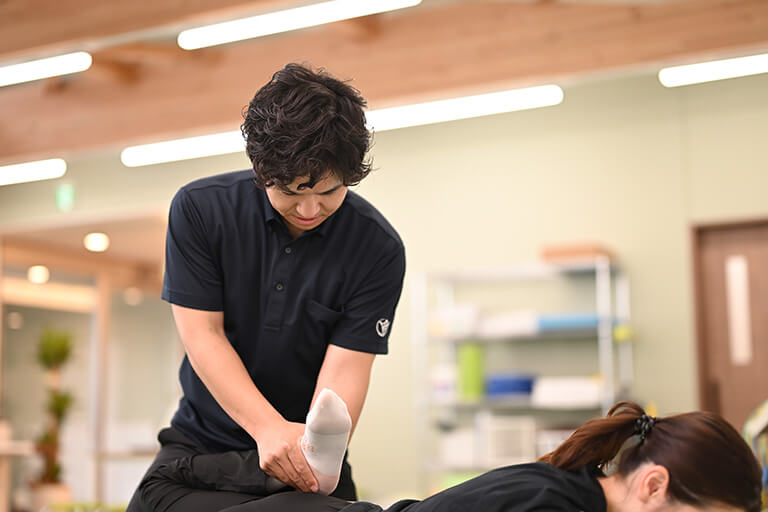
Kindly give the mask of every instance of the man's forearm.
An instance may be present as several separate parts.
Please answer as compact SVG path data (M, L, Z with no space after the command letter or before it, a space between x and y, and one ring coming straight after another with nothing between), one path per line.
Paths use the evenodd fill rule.
M211 331L196 334L184 342L188 357L193 368L217 402L229 416L253 437L273 423L277 422L283 418L272 406L253 383L241 360L224 335Z
M339 395L346 404L352 421L352 433L355 428L362 411L369 385L371 370L375 355L343 349L337 346L329 345L316 385L313 401L324 387L330 388Z

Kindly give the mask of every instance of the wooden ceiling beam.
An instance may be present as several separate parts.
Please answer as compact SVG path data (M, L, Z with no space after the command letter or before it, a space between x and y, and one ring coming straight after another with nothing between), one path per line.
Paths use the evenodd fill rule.
M172 26L183 28L200 23L207 23L296 4L295 0L115 0L2 0L0 4L0 62L93 47L101 47L113 41L132 40L141 34L164 33Z
M83 250L78 251L56 245L35 243L17 240L10 237L4 237L0 246L0 254L5 265L24 269L30 265L44 265L53 271L75 274L82 276L94 278L101 274L109 275L116 287L127 287L132 286L159 293L162 283L162 268L158 265L118 258L102 254L87 253Z
M614 4L482 2L452 3L382 15L363 33L326 26L192 52L184 52L169 42L159 49L113 48L96 53L92 70L61 80L61 88L32 83L0 89L0 163L69 154L104 147L114 147L237 128L243 106L275 70L294 60L324 67L340 78L352 78L374 108L420 99L561 80L590 73L698 59L768 48L768 3L764 0L689 0L671 3L634 6ZM113 68L122 58L128 75L108 69L98 72L108 61Z

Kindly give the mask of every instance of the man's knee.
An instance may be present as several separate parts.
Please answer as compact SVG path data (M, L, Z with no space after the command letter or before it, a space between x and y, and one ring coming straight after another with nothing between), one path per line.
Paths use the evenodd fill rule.
M150 471L142 480L136 490L125 512L165 512L181 495L179 486L173 482L170 482L156 471Z

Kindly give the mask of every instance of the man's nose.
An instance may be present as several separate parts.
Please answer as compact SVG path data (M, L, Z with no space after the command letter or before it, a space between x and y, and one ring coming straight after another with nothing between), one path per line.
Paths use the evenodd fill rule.
M307 218L313 218L319 215L320 211L320 203L318 199L313 195L309 195L300 199L297 208L297 212L300 217Z

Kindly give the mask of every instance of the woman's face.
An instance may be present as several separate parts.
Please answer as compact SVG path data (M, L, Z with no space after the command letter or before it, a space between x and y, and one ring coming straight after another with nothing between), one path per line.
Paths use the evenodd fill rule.
M744 510L732 506L719 503L715 503L704 506L694 506L670 499L668 492L670 480L669 471L663 466L650 463L645 463L625 477L615 475L598 479L604 490L608 512L744 512Z

